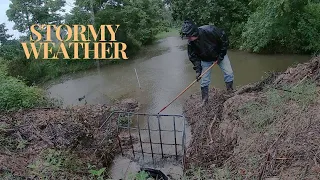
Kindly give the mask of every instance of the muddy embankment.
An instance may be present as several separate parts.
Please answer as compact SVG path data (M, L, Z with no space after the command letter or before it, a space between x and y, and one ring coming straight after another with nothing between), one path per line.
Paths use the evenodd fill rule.
M187 151L187 163L190 176L206 179L286 179L290 180L297 179L320 179L320 99L319 95L320 79L320 57L313 59L306 63L297 65L296 67L288 68L285 72L276 74L274 73L257 83L244 86L228 97L225 91L211 88L209 104L206 108L197 109L197 104L200 100L200 94L194 94L188 99L184 110L193 135L190 145ZM198 171L199 166L203 171Z
M32 109L11 113L1 114L0 119L0 179L23 179L27 178L34 179L82 179L97 178L101 176L107 177L108 169L101 169L110 167L114 157L119 151L117 136L116 119L113 117L106 121L112 110L131 111L136 111L139 107L139 103L130 99L126 99L111 106L101 105L94 105L73 107L68 109Z

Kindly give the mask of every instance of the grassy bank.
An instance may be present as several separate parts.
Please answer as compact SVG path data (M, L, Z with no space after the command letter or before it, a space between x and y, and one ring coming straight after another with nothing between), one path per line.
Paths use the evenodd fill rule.
M157 40L173 36L175 37L179 36L179 29L177 28L169 28L168 30L160 33L156 35L156 38Z

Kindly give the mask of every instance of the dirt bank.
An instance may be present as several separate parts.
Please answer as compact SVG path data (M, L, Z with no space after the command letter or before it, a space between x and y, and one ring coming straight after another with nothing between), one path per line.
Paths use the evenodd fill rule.
M222 90L210 89L210 95L209 106L203 109L197 109L196 106L200 99L200 94L194 94L186 102L185 114L188 122L191 126L193 137L187 152L187 162L191 176L198 166L203 169L202 178L225 179L265 179L269 178L288 179L320 179L320 100L319 96L320 78L320 58L314 58L309 62L297 65L280 74L272 74L260 82L242 87L229 97L223 96L226 92Z
M112 106L100 105L79 106L66 109L32 109L0 115L0 179L10 179L19 177L23 178L40 179L88 179L95 176L97 178L100 173L104 172L105 177L107 177L106 173L114 157L119 151L117 138L116 119L112 118L106 121L112 110L135 111L139 108L139 104L135 101L131 99L119 102Z

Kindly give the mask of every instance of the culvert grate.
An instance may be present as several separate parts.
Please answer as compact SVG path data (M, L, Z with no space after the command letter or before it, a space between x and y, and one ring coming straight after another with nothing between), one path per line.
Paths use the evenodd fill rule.
M131 112L115 111L108 118L116 116L117 120L118 140L122 155L138 161L142 165L149 164L156 165L160 163L168 162L181 165L184 170L185 164L186 139L185 128L185 120L184 116L180 115L156 114L135 113Z

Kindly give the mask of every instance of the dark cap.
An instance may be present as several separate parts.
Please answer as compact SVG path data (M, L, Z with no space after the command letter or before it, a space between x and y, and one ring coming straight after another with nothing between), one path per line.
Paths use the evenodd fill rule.
M196 38L199 34L199 31L197 26L190 20L185 20L183 24L182 23L182 27L180 33L180 34L182 38L185 37L190 37L195 36Z

